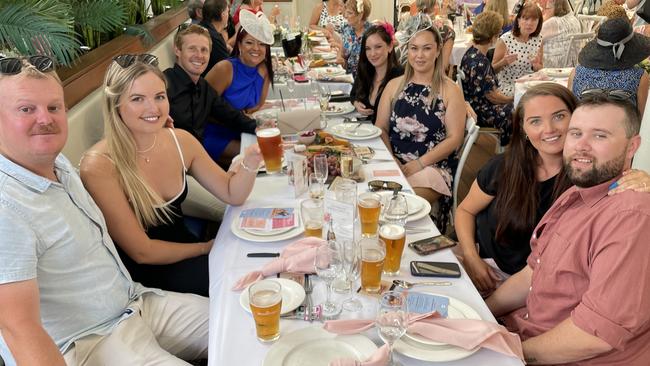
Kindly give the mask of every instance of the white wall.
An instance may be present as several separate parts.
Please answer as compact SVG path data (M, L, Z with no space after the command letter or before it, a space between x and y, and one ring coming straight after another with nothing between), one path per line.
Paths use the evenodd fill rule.
M647 102L646 100L646 109L643 116L640 130L641 142L640 149L636 152L633 163L633 167L638 169L642 169L650 173L650 111L647 111L650 107L648 103L650 100L650 95Z

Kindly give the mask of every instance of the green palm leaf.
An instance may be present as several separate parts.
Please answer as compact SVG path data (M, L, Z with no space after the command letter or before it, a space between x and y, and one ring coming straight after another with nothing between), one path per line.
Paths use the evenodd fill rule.
M127 17L127 12L120 2L113 0L94 1L90 0L78 0L70 2L73 8L74 19L76 24L82 28L89 28L95 31L105 33L120 29L126 25Z
M73 61L80 53L80 44L72 27L72 21L69 15L71 9L68 5L55 0L31 0L13 1L9 0L0 7L0 49L14 49L24 55L39 54L48 55L56 59L59 64L71 65Z

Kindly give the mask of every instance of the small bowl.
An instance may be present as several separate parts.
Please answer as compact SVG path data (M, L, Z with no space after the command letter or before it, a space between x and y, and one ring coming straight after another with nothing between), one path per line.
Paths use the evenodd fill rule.
M311 135L305 135L305 132L303 131L298 134L298 142L305 145L308 145L314 142L316 137L316 133L314 132L313 131Z

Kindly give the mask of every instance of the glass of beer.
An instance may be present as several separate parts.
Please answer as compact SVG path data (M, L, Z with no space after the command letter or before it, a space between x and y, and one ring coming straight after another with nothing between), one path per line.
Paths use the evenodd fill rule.
M251 285L248 290L250 307L252 313L255 321L257 339L264 343L276 341L280 335L279 323L280 319L282 301L281 284L272 280L262 280Z
M361 285L364 290L369 293L379 293L381 286L381 277L385 260L386 253L385 244L382 239L376 238L363 238L359 241L359 245L361 252L361 257L362 261L361 266Z
M361 223L361 233L363 237L368 237L375 236L377 233L381 207L381 198L378 194L370 192L360 194L357 203L359 215L359 219Z
M324 205L323 200L317 199L305 199L300 203L301 215L305 232L305 236L322 238L322 231L324 219Z
M283 151L282 146L281 133L278 127L271 127L269 128L258 128L256 132L257 141L264 159L267 174L276 174L281 172Z
M408 216L408 210L407 201L404 195L395 192L388 200L385 205L383 216L385 223L379 228L379 237L386 243L386 260L384 266L384 274L391 275L395 275L399 274L401 259L406 239L405 223Z

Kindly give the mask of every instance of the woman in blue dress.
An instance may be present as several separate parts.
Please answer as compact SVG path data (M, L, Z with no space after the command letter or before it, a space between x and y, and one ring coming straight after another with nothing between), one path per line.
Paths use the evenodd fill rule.
M441 56L442 39L437 29L433 27L430 18L422 13L408 19L400 40L408 57L404 75L389 81L379 103L376 124L382 131L382 139L395 158L415 193L433 203L441 198L440 213L437 218L437 225L444 227L450 206L453 175L457 165L457 151L463 142L465 121L465 106L461 91L455 83L444 75Z
M270 23L264 14L260 12L256 14L245 10L240 15L240 22L241 26L237 34L236 41L230 58L220 61L208 72L205 79L217 92L223 98L235 108L247 114L255 112L264 104L273 76L270 47L274 40ZM204 133L203 145L213 159L217 160L231 140L236 139L240 136L224 126L213 124L207 124Z

